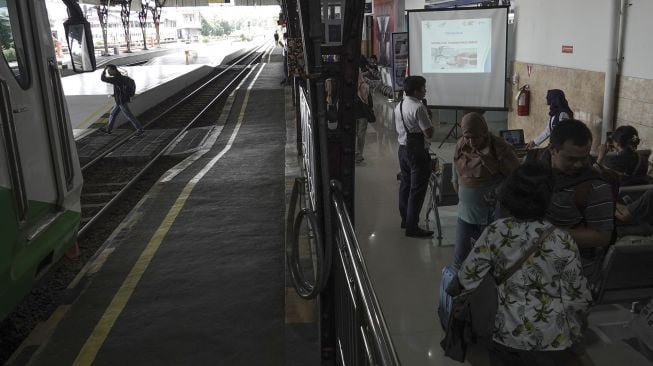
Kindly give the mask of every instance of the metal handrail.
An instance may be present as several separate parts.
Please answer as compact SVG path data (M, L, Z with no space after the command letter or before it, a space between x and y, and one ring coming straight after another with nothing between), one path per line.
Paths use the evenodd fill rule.
M349 213L342 198L338 182L332 179L331 184L331 199L338 222L337 228L340 232L339 236L343 241L340 249L347 252L353 272L347 275L347 282L355 282L360 293L360 299L366 322L371 332L372 337L371 341L377 350L380 365L400 365L386 322L369 276L368 272L355 232ZM352 298L353 302L357 303L356 298ZM365 348L368 348L367 339ZM353 278L348 276L353 274Z
M306 178L296 178L293 187L291 195L287 218L286 236L290 241L287 245L290 249L287 260L290 268L291 279L299 296L305 299L312 299L321 293L325 286L330 272L330 262L326 260L327 255L330 256L332 252L325 253L324 243L315 213L307 208L301 209L298 215L295 215L297 204L299 200L301 188L305 183ZM307 219L310 229L313 233L315 239L317 256L315 272L315 283L311 284L304 276L300 261L299 250L299 233L301 224L305 217Z

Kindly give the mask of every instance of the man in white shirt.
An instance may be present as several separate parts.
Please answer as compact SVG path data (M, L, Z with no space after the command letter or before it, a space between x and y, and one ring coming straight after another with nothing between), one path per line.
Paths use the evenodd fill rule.
M418 226L419 216L427 189L430 175L430 161L429 148L434 129L428 114L428 109L422 102L426 93L426 80L420 76L408 76L404 82L404 91L406 96L395 109L395 122L398 135L399 149L398 154L401 171L401 183L399 193L399 208L401 216L401 228L406 230L406 236L413 237L429 237L433 236L433 231L425 230Z

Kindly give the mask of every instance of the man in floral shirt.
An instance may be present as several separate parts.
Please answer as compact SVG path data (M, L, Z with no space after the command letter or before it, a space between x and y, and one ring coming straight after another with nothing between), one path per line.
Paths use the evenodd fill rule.
M551 233L513 275L498 286L499 299L490 357L491 365L535 365L562 364L577 357L577 350L571 350L577 343L581 335L586 313L591 303L591 296L586 279L582 276L577 245L568 232L555 228ZM535 245L542 234L554 225L544 219L551 197L550 172L545 165L528 163L520 167L507 180L500 199L503 208L507 209L512 216L494 222L485 229L459 271L458 277L461 284L466 290L474 290L488 273L498 280Z

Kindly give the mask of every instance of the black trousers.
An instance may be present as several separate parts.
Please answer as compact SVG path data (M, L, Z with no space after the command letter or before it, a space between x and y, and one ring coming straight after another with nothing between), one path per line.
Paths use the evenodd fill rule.
M418 153L409 153L408 149L404 145L400 145L398 155L401 172L401 180L399 192L399 207L402 223L405 223L407 228L417 228L419 220L419 216L428 186L428 183L431 172L430 163L430 156L427 149L424 149Z

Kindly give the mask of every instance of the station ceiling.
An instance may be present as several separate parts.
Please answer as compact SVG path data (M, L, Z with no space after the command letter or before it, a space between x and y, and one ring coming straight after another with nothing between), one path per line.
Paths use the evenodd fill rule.
M280 5L281 0L166 0L163 7L194 7L207 6L211 3L214 4L231 3L237 6L250 6L273 5ZM94 5L107 4L107 3L111 6L119 6L121 2L120 0L80 0L80 4ZM141 0L132 0L131 7L132 10L140 10L141 4ZM154 0L150 0L150 4L154 2Z

